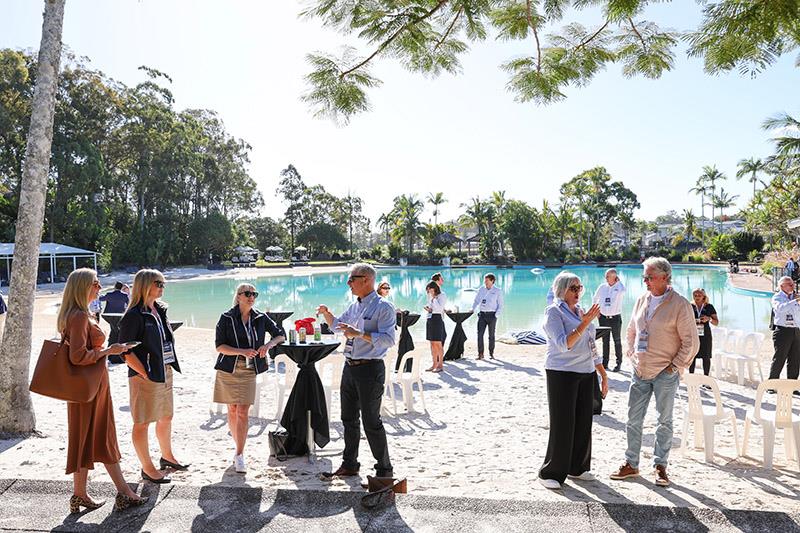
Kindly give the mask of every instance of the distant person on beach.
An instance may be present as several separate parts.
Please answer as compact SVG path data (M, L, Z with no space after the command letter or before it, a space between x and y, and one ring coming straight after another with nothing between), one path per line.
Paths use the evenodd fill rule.
M358 456L360 433L359 417L363 422L364 431L375 461L375 468L377 477L393 477L393 469L389 455L386 433L380 415L380 409L384 392L385 366L383 361L389 348L395 344L395 330L396 318L394 306L375 292L375 269L366 263L357 263L351 267L348 283L351 293L357 298L343 314L338 317L334 316L326 305L320 305L317 310L332 329L342 332L347 340L344 348L345 358L340 390L342 421L344 428L344 448L342 464L336 471L323 473L322 480L331 480L336 477L358 476L360 467Z
M695 288L692 294L693 298L692 306L694 313L700 344L699 349L689 368L689 373L694 373L696 363L697 359L702 359L703 369L704 375L708 376L710 373L713 344L711 325L717 326L719 323L718 315L714 306L710 304L706 292L701 288Z
M233 296L233 307L221 315L216 326L215 344L218 355L215 366L216 374L213 397L213 402L227 405L227 416L230 432L235 444L233 463L236 473L245 473L246 469L243 453L249 427L249 408L255 403L256 387L256 376L267 371L269 366L267 355L269 349L285 341L285 331L267 315L254 307L258 293L252 284L242 283L237 286ZM272 339L265 343L267 332Z
M142 467L141 474L143 479L154 483L163 484L172 481L164 470L182 471L188 469L188 464L180 464L173 453L172 443L173 395L173 371L181 372L175 350L174 337L167 315L167 306L161 301L166 280L158 270L144 269L135 274L130 304L120 323L120 342L137 341L141 343L132 350L146 371L131 364L128 357L130 406L133 423L132 436L133 444ZM155 430L161 453L158 470L153 464L149 449L149 429L151 422L156 424Z
M484 334L488 326L488 347L490 359L494 359L495 339L495 333L497 320L502 310L504 304L503 293L501 289L495 286L496 279L495 275L491 273L487 273L484 277L484 284L478 291L472 305L473 313L477 308L479 312L477 328L478 338L478 354L477 359L484 359Z
M69 360L74 365L100 365L102 369L98 391L93 400L87 403L67 402L68 441L66 474L73 474L73 494L70 500L70 513L80 512L81 508L96 509L103 505L105 501L94 501L89 495L87 489L88 472L98 462L103 463L118 492L115 499L115 509L119 510L145 503L149 498L137 496L126 482L120 467L121 454L118 445L108 372L105 363L106 356L125 354L129 349L123 344L113 344L104 349L105 335L88 308L89 302L95 300L101 287L94 270L83 268L70 273L65 286L57 319L57 326L62 338L69 342ZM143 370L142 365L136 361L131 364Z
M106 303L102 313L124 314L129 304L129 289L125 290L128 286L118 281L114 284L114 290L107 293L99 297L99 302ZM113 343L118 339L119 331L119 321L112 321L109 338Z
M774 353L770 371L769 379L779 379L785 365L787 369L787 379L797 379L800 372L800 295L796 291L795 282L788 276L784 276L779 281L779 290L772 298L771 302L774 315L773 337Z
M603 356L603 365L606 370L609 366L610 348L610 340L613 335L616 362L613 372L620 372L622 361L622 344L621 340L622 310L623 301L626 290L615 269L611 268L605 271L606 282L599 286L593 297L593 303L600 306L599 326L611 327L611 334L603 336L602 344Z
M668 460L673 438L673 418L674 402L680 375L689 365L697 353L700 345L693 311L689 302L671 288L672 267L666 259L659 257L651 257L644 261L644 280L647 290L635 303L627 329L627 355L631 362L633 370L628 399L627 446L624 463L610 478L618 481L639 475L639 463L644 419L651 396L655 396L655 405L658 419L655 434L655 443L653 457L655 468L655 485L668 486L670 482L667 473Z
M585 313L578 303L583 289L580 278L569 272L562 272L555 278L552 286L556 302L546 308L544 329L547 339L547 354L545 363L550 432L544 462L539 472L540 484L549 489L559 489L568 476L577 480L590 481L595 479L591 472L591 438L594 394L598 372L602 378L601 395L605 397L608 390L608 379L595 343L595 327L592 322L600 315L600 305L595 304Z
M438 284L434 281L430 281L426 287L428 301L424 308L428 315L426 323L426 338L430 343L432 359L432 366L426 371L437 372L443 371L443 362L444 350L443 346L447 336L443 318L445 311L444 307L446 300Z
M789 277L794 278L794 273L796 269L796 264L793 257L790 257L787 261L784 267Z

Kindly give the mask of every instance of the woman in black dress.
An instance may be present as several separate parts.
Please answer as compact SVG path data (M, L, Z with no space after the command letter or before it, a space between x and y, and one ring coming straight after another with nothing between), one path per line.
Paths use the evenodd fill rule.
M693 301L692 305L694 312L700 340L700 347L695 359L692 363L689 368L690 373L694 373L696 360L703 359L703 371L705 375L709 375L711 366L712 347L712 335L710 325L718 326L719 320L715 308L709 303L707 295L703 288L698 288L693 291Z

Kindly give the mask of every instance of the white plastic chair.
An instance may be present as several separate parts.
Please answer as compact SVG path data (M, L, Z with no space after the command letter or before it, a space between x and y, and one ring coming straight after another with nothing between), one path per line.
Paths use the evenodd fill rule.
M722 371L726 366L726 360L727 356L738 353L738 350L740 341L743 335L743 331L741 330L730 329L725 337L719 345L719 347L714 349L712 359L714 359L716 364L716 375L717 379L722 379Z
M387 415L396 416L397 412L396 399L394 392L393 376L395 375L395 365L397 358L397 351L394 349L389 350L384 358L385 369L384 394L382 398L381 413ZM390 412L387 406L388 399L391 399L392 403L392 411Z
M275 417L278 421L282 417L284 406L284 398L287 389L291 390L295 382L298 371L297 364L284 354L279 354L274 359L274 377L276 389L276 413ZM280 368L281 364L285 368L281 375Z
M759 373L759 382L764 380L761 364L761 349L766 336L762 333L758 332L753 332L745 334L740 340L737 352L725 355L725 361L729 371L736 374L738 384L743 386L745 365L747 365L748 375L751 382L755 382L753 365L757 364Z
M211 380L212 398L210 403L209 412L211 416L218 415L222 415L225 411L222 409L227 409L227 406L225 404L217 403L213 401L213 393L215 386L215 375Z
M715 339L715 343L719 346L724 345L728 334L728 328L724 327L711 325L710 327L713 339ZM722 366L721 361L712 355L712 361L713 371L717 379L722 379ZM713 353L718 353L715 349Z
M800 389L800 380L767 379L760 384L757 389L754 408L748 410L745 417L744 438L742 453L743 457L747 454L750 426L752 422L761 425L763 429L763 463L765 468L772 468L775 436L776 430L783 429L787 462L791 462L793 458L798 459L798 468L800 468L800 416L793 414L792 410L793 392ZM762 398L766 389L774 389L777 393L776 407L775 411L765 411L761 409Z
M329 416L331 412L332 391L340 391L343 367L345 363L344 353L338 352L334 352L317 362L317 370L323 385L325 394L326 404Z
M427 412L424 397L423 385L420 372L420 355L414 351L410 351L403 355L398 372L392 374L391 383L396 383L402 385L403 398L407 411L410 412L414 410L413 389L413 384L417 384L423 408L423 412ZM406 364L408 360L412 361L411 372L405 372Z
M260 407L263 390L268 383L275 380L274 374L268 371L267 371L257 375L256 382L256 386L254 403L252 407L252 416L256 418L260 418Z
M720 422L730 421L733 431L737 458L739 455L740 447L736 422L736 417L734 411L723 407L718 384L713 377L696 374L684 373L682 379L687 387L687 403L683 410L684 418L683 429L681 441L681 454L685 453L687 446L689 426L693 422L695 439L694 448L701 448L701 433L704 438L704 444L706 462L714 462L714 447L715 425ZM704 405L702 400L701 391L701 385L706 385L710 388L714 398L714 405Z

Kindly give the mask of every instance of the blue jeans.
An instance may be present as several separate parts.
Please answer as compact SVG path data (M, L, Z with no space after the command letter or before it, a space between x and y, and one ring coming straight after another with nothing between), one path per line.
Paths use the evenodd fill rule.
M643 422L651 396L654 395L658 420L655 436L654 457L654 464L666 466L673 439L673 412L675 396L679 383L679 372L669 372L665 369L653 379L645 380L633 373L631 385L629 390L628 411L628 420L626 425L627 441L628 447L625 454L627 462L634 468L638 468L642 441Z

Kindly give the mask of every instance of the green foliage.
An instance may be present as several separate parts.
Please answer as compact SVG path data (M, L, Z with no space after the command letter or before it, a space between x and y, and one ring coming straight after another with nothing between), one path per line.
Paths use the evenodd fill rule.
M708 248L708 252L713 260L727 260L737 255L737 251L735 246L731 237L725 234L721 234L712 238Z
M515 256L519 260L535 259L542 255L542 242L539 229L537 210L520 201L510 200L507 204L500 218L500 227L506 236Z
M758 249L752 249L747 255L747 260L750 262L756 262L760 260L763 256L762 252Z
M702 263L708 260L706 253L702 250L694 250L683 255L682 261L692 263Z
M782 268L783 265L781 265L771 262L767 262L765 261L761 266L763 273L767 275L771 275L772 274L774 269L777 268Z
M337 226L324 222L318 222L302 230L297 236L297 242L307 247L311 255L326 252L333 252L337 250L345 250L348 246L348 240Z
M192 222L189 227L189 237L195 247L196 251L193 255L196 257L206 257L210 254L217 256L226 255L229 250L233 247L233 233L231 224L227 218L220 213L216 211L201 219L198 219Z
M731 240L736 249L737 252L740 257L749 257L751 252L759 252L763 249L764 243L763 237L749 232L738 232L730 236Z

